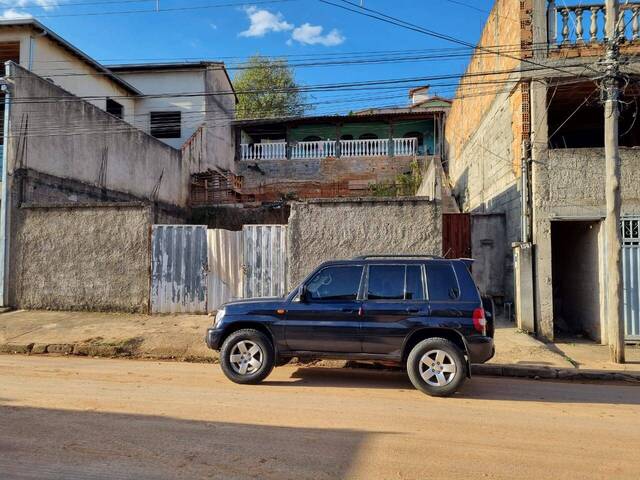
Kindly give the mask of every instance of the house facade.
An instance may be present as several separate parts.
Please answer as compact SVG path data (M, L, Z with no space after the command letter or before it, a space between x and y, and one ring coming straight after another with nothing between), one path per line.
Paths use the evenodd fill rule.
M273 119L237 120L232 123L235 143L233 168L226 172L218 172L213 178L196 180L193 186L192 201L196 204L271 202L292 199L310 199L344 197L414 195L422 177L432 165L441 165L444 141L444 125L449 103L435 98L430 105L422 108L402 107L390 109L371 109L348 115L317 116Z
M604 344L608 343L608 323L605 315L607 272L604 250L607 240L603 227L605 212L604 112L597 80L602 71L597 62L604 54L604 1L585 6L578 2L558 3L546 0L496 0L452 105L446 134L450 181L462 211L503 215L506 225L506 238L487 238L487 242L499 242L514 247L514 254L504 256L505 284L516 305L519 326L551 341L557 335L582 334ZM621 101L620 132L622 184L624 291L626 339L634 340L640 335L638 237L640 210L640 125L635 121L638 96L637 80L640 67L634 59L640 51L637 2L624 3L619 32L627 38L620 52L630 60L622 67L628 82Z

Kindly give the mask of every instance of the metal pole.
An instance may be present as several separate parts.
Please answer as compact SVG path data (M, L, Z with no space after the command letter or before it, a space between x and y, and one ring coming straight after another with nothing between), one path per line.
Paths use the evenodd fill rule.
M619 38L617 25L619 13L619 0L606 0L606 57L604 61L605 71L603 82L603 87L605 95L604 112L605 117L604 122L605 159L606 165L606 216L605 223L608 277L607 282L607 320L609 337L610 361L617 363L624 363L625 359L624 350L624 332L622 302L622 287L620 215L621 211L620 176L620 162L618 138L619 108L618 102L620 93L619 76L619 51L618 46Z
M4 94L4 117L3 134L2 157L2 184L0 202L0 302L3 307L8 306L8 290L7 286L8 280L9 239L10 239L9 231L8 210L10 197L9 192L10 188L8 180L9 161L8 146L10 134L10 120L11 98L10 83L7 79L11 74L11 62L5 62L5 76L2 80L1 87Z

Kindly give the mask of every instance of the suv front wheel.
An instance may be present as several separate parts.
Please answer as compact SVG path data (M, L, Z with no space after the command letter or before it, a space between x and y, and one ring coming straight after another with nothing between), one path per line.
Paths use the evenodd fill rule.
M431 396L449 396L457 391L466 378L466 363L463 354L455 344L446 339L433 337L423 340L413 347L407 359L407 371L412 384L419 390Z
M224 342L220 351L220 361L223 372L227 378L236 383L243 384L258 384L271 373L275 363L274 349L270 340L264 333L253 329L243 329L232 333Z

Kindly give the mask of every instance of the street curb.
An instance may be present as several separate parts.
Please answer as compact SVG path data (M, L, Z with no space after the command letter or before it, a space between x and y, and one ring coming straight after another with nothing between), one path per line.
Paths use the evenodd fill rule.
M139 351L135 346L130 348L108 344L80 342L78 343L58 343L54 344L38 343L19 344L15 343L4 344L0 344L0 354L9 354L42 355L52 354L56 355L113 358L126 358L156 360L167 360L182 361L192 363L217 363L217 359L215 356L207 357L189 354L185 355L180 354L172 355L164 353L162 354L155 354L151 352Z
M640 383L640 372L609 371L601 370L585 370L562 368L508 365L500 364L472 364L471 369L472 375L485 376L496 376L522 378L547 379L576 380L583 380L607 382L616 381L624 381L632 383Z
M50 354L115 358L132 358L162 360L172 360L199 363L217 363L217 359L197 356L182 356L156 355L125 348L116 347L112 345L96 344L81 342L82 343L54 344L31 343L25 344L0 344L0 353L33 355ZM574 380L607 382L620 381L640 384L640 372L609 371L601 370L584 370L564 368L544 367L502 364L471 364L471 375L521 378Z

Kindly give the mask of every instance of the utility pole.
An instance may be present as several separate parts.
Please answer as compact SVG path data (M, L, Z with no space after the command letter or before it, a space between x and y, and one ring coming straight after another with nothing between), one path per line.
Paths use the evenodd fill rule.
M605 70L603 81L604 101L604 132L606 175L606 215L605 224L607 259L607 306L606 310L610 351L610 360L615 363L625 363L622 292L621 242L620 221L621 208L619 138L618 139L620 81L619 68L619 46L620 36L618 27L619 11L619 0L606 0L606 56L603 63Z

